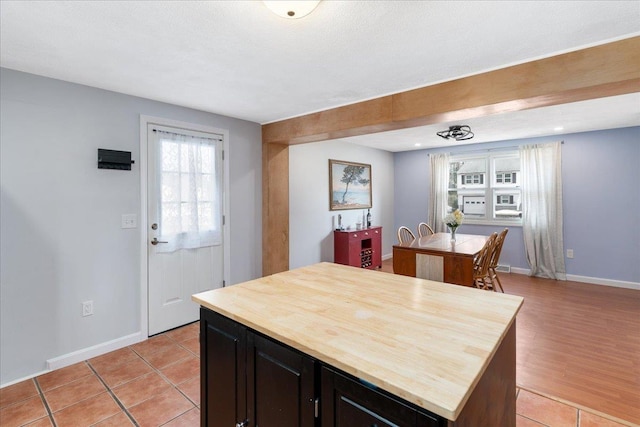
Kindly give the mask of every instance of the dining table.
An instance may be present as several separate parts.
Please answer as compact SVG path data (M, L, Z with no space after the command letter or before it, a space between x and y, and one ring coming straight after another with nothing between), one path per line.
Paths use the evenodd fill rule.
M466 286L473 286L473 273L474 259L484 246L489 236L466 234L456 234L454 241L450 234L440 232L416 238L409 242L399 243L393 246L393 271L397 274Z

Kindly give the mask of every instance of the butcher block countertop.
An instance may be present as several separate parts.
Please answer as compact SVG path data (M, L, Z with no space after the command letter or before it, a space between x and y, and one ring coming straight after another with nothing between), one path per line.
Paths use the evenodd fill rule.
M202 306L225 316L434 413L453 421L457 418L500 343L514 321L523 301L521 297L329 263L320 263L228 287L196 294L191 298Z

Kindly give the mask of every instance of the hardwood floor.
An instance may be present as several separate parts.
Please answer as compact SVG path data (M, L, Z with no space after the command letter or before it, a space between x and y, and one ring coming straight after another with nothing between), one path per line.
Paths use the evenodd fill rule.
M640 291L567 281L563 282L529 277L524 275L500 273L500 277L506 293L522 296L526 299L517 318L517 385L522 388L604 414L627 423L640 424ZM392 260L385 260L382 271L392 272Z

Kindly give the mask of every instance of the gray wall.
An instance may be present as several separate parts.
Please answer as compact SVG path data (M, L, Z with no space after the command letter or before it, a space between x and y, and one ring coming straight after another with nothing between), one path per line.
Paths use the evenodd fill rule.
M342 142L326 141L291 146L289 150L290 222L290 268L295 268L323 261L334 262L333 230L337 227L337 216L341 213L344 226L350 225L354 230L356 222L362 221L363 209L333 211L329 211L329 159L357 162L371 165L372 179L372 224L383 227L382 246L382 254L390 256L395 239L395 232L393 226L393 153Z
M134 213L140 216L140 185L139 162L129 171L97 170L97 147L131 151L133 159L139 160L139 116L146 115L216 127L229 130L231 283L235 283L261 276L261 130L259 124L0 68L0 300L0 384L43 371L47 360L140 331L140 229L120 229L121 214ZM81 303L93 299L95 315L81 318Z
M640 126L618 129L570 134L548 137L496 142L471 146L452 147L445 151L460 153L482 149L513 147L528 143L542 143L562 140L563 211L564 215L564 247L574 249L574 259L566 259L566 267L568 275L627 282L640 283ZM416 224L426 219L430 181L428 153L444 152L444 148L397 153L394 157L395 168L395 227ZM511 226L501 257L501 263L528 270L525 254L521 227ZM487 234L504 227L472 225L463 225L459 231L471 234Z

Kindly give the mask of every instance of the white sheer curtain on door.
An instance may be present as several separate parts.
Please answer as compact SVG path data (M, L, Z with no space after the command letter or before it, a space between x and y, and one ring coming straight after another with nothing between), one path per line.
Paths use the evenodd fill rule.
M526 145L520 146L520 153L522 177L522 195L523 233L526 257L531 269L531 275L561 280L566 280L566 274L564 258L563 230L562 187L561 154L561 142L546 144Z
M442 154L434 154L430 155L431 182L429 199L428 224L437 232L446 232L446 226L443 219L446 214L448 203L449 169L450 158L446 152Z
M189 249L220 245L222 241L222 206L220 185L222 176L222 141L214 138L199 137L158 130L154 131L157 147L159 151L156 181L160 188L158 202L159 222L158 239L167 242L156 247L157 252L171 252L181 249Z

